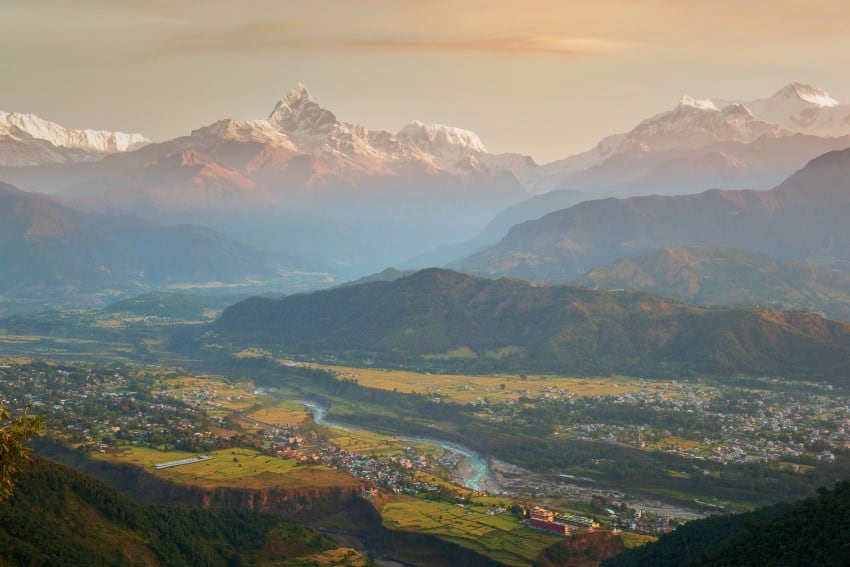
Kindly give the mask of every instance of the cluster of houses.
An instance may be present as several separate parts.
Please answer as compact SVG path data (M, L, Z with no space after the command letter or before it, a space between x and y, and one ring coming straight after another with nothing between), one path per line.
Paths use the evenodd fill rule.
M796 459L808 454L822 462L834 461L836 449L850 449L850 401L825 385L809 384L812 392L786 391L778 384L759 392L725 385L711 386L675 381L662 383L669 390L663 395L653 390L631 392L601 397L601 401L618 405L638 405L646 415L646 424L623 424L578 422L561 424L554 434L586 440L596 440L627 444L638 448L654 450L696 460L708 460L725 464ZM660 444L658 439L671 438L671 432L647 424L653 422L652 411L681 413L695 423L705 422L717 424L715 432L695 436L699 431L678 431L677 435L686 437L689 442L682 443L674 439ZM825 444L828 448L811 449Z
M594 529L599 527L598 523L592 519L583 516L573 515L563 515L555 513L539 506L534 506L530 512L530 516L527 523L530 527L546 531L553 534L567 536L579 529Z

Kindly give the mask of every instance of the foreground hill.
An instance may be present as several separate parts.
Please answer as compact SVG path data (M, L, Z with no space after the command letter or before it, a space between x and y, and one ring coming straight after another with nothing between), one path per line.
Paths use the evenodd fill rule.
M801 260L840 267L850 266L850 202L850 153L850 149L828 153L815 159L776 188L769 191L708 191L700 194L670 197L656 196L589 201L516 226L496 245L459 262L457 268L478 273L496 275L511 275L528 279L551 279L578 275L624 256L636 256L663 247L723 245L764 253L780 259Z
M841 482L831 491L821 490L819 496L788 504L783 504L741 515L720 517L690 522L653 543L627 551L604 563L604 567L623 567L653 565L735 565L740 566L799 565L837 566L850 564L850 548L847 544L850 539L850 482Z
M611 373L661 375L749 373L758 375L805 376L844 381L850 366L850 326L801 311L784 313L766 309L704 309L642 293L597 291L581 288L533 285L513 279L487 280L446 270L430 269L390 282L377 282L273 300L255 297L225 309L213 329L236 344L266 345L293 354L325 354L356 361L370 360L389 364L413 364L436 368L454 367L470 370L510 370L592 375Z
M9 501L0 503L0 565L205 565L280 564L280 560L305 555L326 545L315 533L275 515L225 509L206 510L172 506L157 506L141 504L122 494L106 483L41 458L34 458L17 477L18 485Z
M60 205L50 197L21 191L11 185L0 183L0 294L15 297L43 297L53 301L94 301L91 296L99 292L132 293L169 285L217 282L235 283L276 278L283 267L283 261L255 248L242 244L209 229L190 225L165 226L131 217L88 214Z
M594 269L580 278L569 280L572 284L609 289L632 289L683 300L689 303L706 306L763 305L780 309L801 309L823 313L830 318L850 321L850 273L825 269L809 264L780 261L765 255L723 246L706 246L683 248L666 248L633 258L621 258L612 264Z

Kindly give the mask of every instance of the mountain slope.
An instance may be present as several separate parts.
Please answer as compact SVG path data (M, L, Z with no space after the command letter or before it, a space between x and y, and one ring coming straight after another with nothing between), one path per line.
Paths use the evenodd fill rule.
M695 195L662 197L657 196L589 201L516 226L497 245L455 264L458 268L475 273L516 276L531 279L553 279L578 275L622 257L632 257L663 247L723 245L764 253L780 259L802 260L825 265L847 266L850 261L850 226L846 221L850 212L850 149L820 156L771 191L709 191Z
M487 280L446 270L430 269L389 282L377 282L273 300L253 298L227 308L214 326L215 331L238 345L261 344L293 354L329 354L348 360L374 359L378 364L414 364L427 367L549 372L588 375L613 373L657 375L705 373L712 374L746 373L791 376L817 376L843 382L850 367L850 326L801 312L782 313L764 309L703 309L641 293L616 293L557 286L536 286L516 280ZM452 358L451 352L468 354Z
M282 267L281 261L260 250L240 244L215 231L192 225L162 226L135 218L88 214L65 207L46 196L23 192L9 185L0 183L0 284L0 294L19 297L40 296L54 300L69 299L103 291L130 292L178 284L218 282L242 282L274 278Z
M822 269L810 264L780 261L765 255L722 246L701 246L688 248L666 248L633 258L622 258L611 264L593 269L583 276L569 280L571 284L610 289L633 289L678 299L694 304L708 306L762 305L780 309L802 309L824 313L830 318L850 321L850 273Z
M286 557L295 557L309 552L308 538L322 545L313 532L275 515L233 510L205 510L171 506L157 506L141 504L122 494L106 483L36 456L16 478L18 485L9 501L0 503L0 564L15 565L225 565L260 562L270 564ZM273 539L276 553L272 555L263 549Z
M692 521L652 543L625 552L603 563L604 567L624 567L650 565L754 566L775 565L823 565L837 566L850 564L850 551L846 543L850 537L850 482L837 483L833 491L821 489L817 497L763 509L743 514Z

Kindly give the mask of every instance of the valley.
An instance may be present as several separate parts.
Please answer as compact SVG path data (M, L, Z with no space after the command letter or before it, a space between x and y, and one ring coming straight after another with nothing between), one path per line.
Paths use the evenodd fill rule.
M850 9L839 2L598 3L339 2L299 3L210 1L203 3L19 2L1 18L4 88L0 96L0 566L529 567L850 565L850 105L848 22Z
M747 509L809 491L812 484L828 485L846 475L850 457L846 452L850 402L843 385L814 380L732 376L682 380L628 376L576 377L534 373L472 374L324 364L277 356L267 347L209 348L208 324L214 306L199 304L186 318L144 315L163 304L153 301L104 310L6 319L2 338L5 354L0 393L4 406L16 412L27 406L46 416L49 430L62 432L54 441L73 449L77 466L107 475L98 467L131 465L169 486L187 486L186 503L241 501L234 491L252 491L251 505L309 518L323 493L359 495L377 506L385 529L422 532L497 559L512 536L496 531L482 541L478 530L505 530L474 519L488 511L467 503L488 493L503 502L495 508L544 506L596 516L602 524L649 534L669 529L666 521ZM432 522L458 505L473 506L468 525L451 520L438 530ZM522 530L533 541L523 559L514 557L507 564L523 564L554 541ZM154 465L206 454L212 459L160 469ZM416 502L417 519L398 516L405 502ZM32 360L31 355L65 361L49 363ZM439 365L465 352L431 360ZM639 510L652 522L633 521ZM67 449L48 449L67 460ZM175 487L157 492L178 497Z

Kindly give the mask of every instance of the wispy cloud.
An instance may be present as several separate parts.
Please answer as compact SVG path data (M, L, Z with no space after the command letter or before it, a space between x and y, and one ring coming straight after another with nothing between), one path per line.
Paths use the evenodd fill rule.
M340 46L384 51L461 52L471 52L496 55L517 56L545 56L569 58L610 55L621 47L613 42L599 39L558 36L513 35L471 38L431 38L417 39L395 38L355 39L341 41Z
M351 34L341 30L324 30L320 32L304 33L304 27L291 22L264 22L246 24L220 33L199 33L182 35L165 46L164 51L186 52L274 50L287 51L347 51L354 50L384 52L442 52L475 53L494 56L575 58L611 55L624 48L624 44L599 38L517 32L470 35L451 34L425 35L380 32Z

